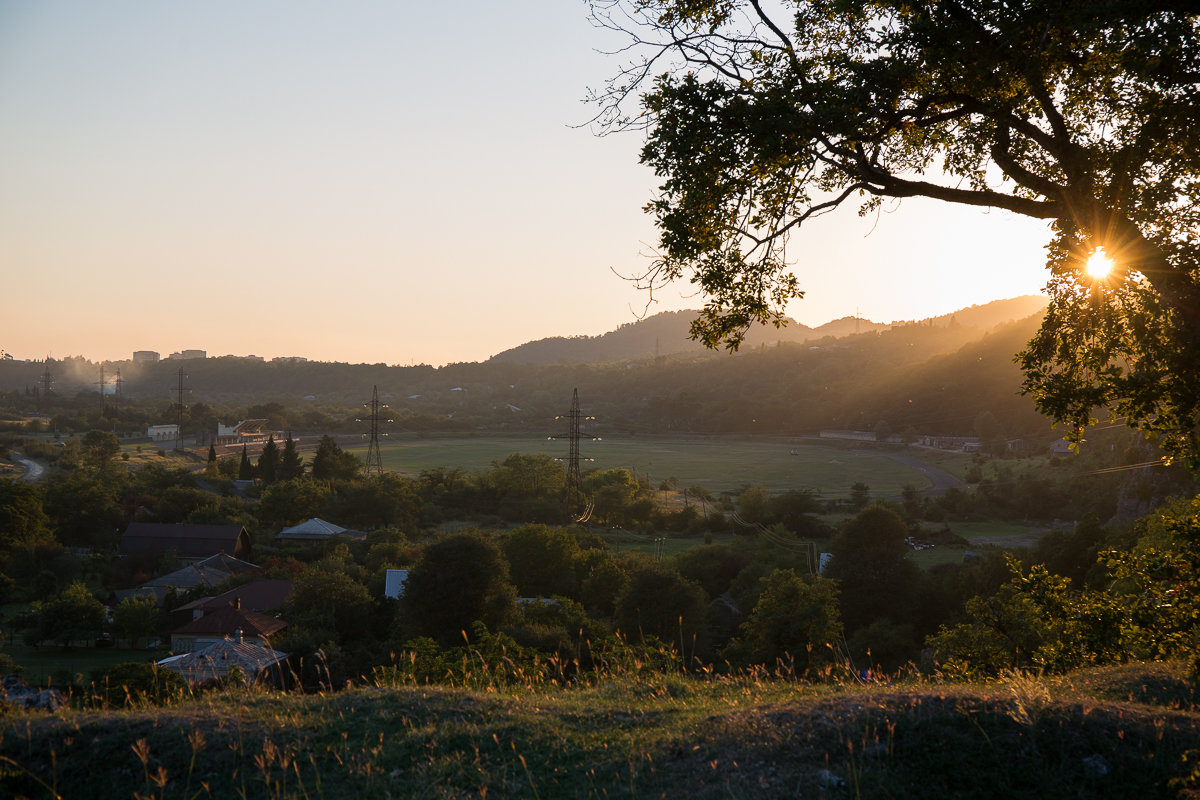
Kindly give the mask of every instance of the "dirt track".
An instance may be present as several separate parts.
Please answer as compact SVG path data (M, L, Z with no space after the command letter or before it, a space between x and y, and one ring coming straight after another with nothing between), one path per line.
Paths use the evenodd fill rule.
M920 492L921 497L942 495L951 488L966 489L966 484L956 476L941 469L930 465L921 459L909 455L885 451L877 451L883 455L918 470L933 483L931 487Z

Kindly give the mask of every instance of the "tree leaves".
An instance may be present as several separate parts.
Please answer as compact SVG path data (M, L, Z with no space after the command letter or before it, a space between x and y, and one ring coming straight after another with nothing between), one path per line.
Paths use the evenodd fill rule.
M849 200L876 207L880 199L921 196L1055 220L1056 234L1049 244L1052 304L1041 333L1020 357L1039 407L1074 428L1082 428L1102 405L1153 435L1162 434L1168 450L1200 467L1196 427L1200 414L1200 236L1200 105L1193 101L1200 68L1200 26L1195 13L1154 2L1031 1L1000 4L979 0L915 4L890 0L852 4L831 0L789 0L769 16L759 3L728 0L642 0L601 4L605 27L614 28L614 9L624 9L634 49L645 56L617 74L598 98L607 127L647 130L642 159L662 180L659 195L646 207L660 230L660 257L640 279L649 289L687 276L708 299L691 333L710 347L738 347L751 323L781 324L786 304L803 296L788 251L789 238L827 211ZM1102 287L1083 277L1077 261L1100 244L1123 265L1118 277ZM643 104L636 114L620 108L635 97Z

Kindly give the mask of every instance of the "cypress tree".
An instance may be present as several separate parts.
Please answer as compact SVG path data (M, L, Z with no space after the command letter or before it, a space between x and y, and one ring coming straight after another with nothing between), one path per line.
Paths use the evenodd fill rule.
M279 463L277 472L279 480L288 480L300 477L304 471L304 465L289 430Z
M246 446L244 445L238 472L238 480L252 480L254 476L254 470L248 458Z
M209 463L217 462L217 456L215 450L215 446L210 443L210 446L207 459Z
M278 447L275 445L272 434L265 445L258 461L258 475L264 483L269 484L274 483L278 478L278 472L280 460Z

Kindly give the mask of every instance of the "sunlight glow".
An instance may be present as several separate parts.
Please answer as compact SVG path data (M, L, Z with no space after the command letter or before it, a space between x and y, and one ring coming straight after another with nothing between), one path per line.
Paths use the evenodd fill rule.
M1086 271L1088 275L1095 279L1102 279L1107 277L1115 266L1113 260L1106 253L1103 247L1097 247L1086 263Z

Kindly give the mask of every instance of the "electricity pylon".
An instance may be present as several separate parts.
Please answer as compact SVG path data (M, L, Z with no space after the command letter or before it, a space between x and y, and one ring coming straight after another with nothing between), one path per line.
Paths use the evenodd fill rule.
M380 409L387 409L388 405L379 403L377 385L373 388L372 400L362 406L371 410L365 421L359 418L359 422L370 421L369 444L364 469L367 475L375 474L382 475L383 471L381 454L379 444L379 436L387 436L386 432L381 433L379 427L381 422L393 423L392 419L380 419Z
M583 415L579 408L578 391L576 387L573 392L571 407L568 413L554 419L568 419L568 431L564 434L548 436L548 440L569 439L569 452L567 458L566 495L565 502L569 509L574 500L583 499L580 460L591 461L595 459L582 457L579 451L579 441L585 435L581 433L581 424L596 418ZM587 503L581 515L575 518L575 522L587 522L591 515L592 503ZM602 440L597 436L587 436L592 441ZM564 461L561 457L555 460Z

